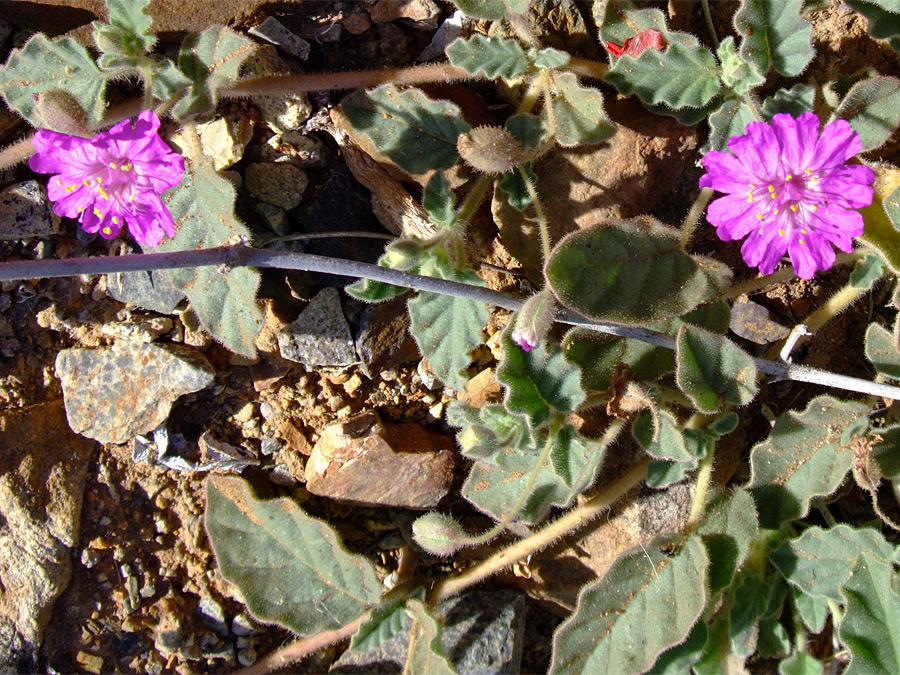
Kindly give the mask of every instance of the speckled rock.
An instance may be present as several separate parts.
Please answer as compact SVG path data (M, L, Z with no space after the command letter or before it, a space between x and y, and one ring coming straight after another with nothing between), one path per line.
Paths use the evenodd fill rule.
M342 366L354 363L358 360L349 326L342 311L338 292L335 288L327 287L318 293L295 321L283 329L278 335L278 343L281 354L284 358L310 366Z
M181 395L201 390L214 382L214 372L205 358L185 346L121 342L109 347L92 350L80 349L65 349L56 358L56 371L61 380L69 425L75 432L104 443L123 443L136 435L153 430L166 420L174 401Z
M251 98L259 108L267 125L278 134L298 129L310 116L312 108L305 92L297 92L292 94L275 96L255 96ZM241 74L246 78L291 74L291 68L278 54L276 48L270 45L261 45L243 64Z
M359 355L364 373L371 379L376 374L384 370L395 367L401 364L417 360L420 356L416 343L409 331L409 319L406 298L366 306L359 317L359 330L356 341L356 350Z
M68 427L62 401L58 400L17 412L0 413L0 564L0 669L4 672L37 672L35 658L54 603L68 584L71 573L71 549L78 544L83 493L91 455L96 447L94 443L72 433Z
M433 0L408 0L404 2L397 2L397 0L380 0L368 9L369 15L372 21L376 23L383 23L401 19L405 19L420 24L422 28L434 29L441 10Z
M300 204L308 182L306 175L302 170L292 165L283 163L266 163L256 162L247 167L244 174L245 185L252 195L265 202L287 210L293 209Z
M0 240L14 240L48 236L57 233L60 218L52 212L50 203L37 181L31 180L8 186L0 191Z
M368 505L420 509L434 508L449 491L453 485L456 456L451 439L416 424L383 424L375 413L366 413L327 427L314 447L306 466L307 489L313 494Z
M495 675L519 673L525 632L526 603L524 595L510 590L493 591L472 591L450 599L437 606L436 611L442 622L441 640L444 651L457 672L469 675ZM375 648L362 651L346 650L329 673L400 673L407 658L410 632L399 631L394 637Z
M279 21L273 17L267 17L260 25L249 29L248 33L279 47L288 53L302 60L307 60L311 47L310 43L291 32Z

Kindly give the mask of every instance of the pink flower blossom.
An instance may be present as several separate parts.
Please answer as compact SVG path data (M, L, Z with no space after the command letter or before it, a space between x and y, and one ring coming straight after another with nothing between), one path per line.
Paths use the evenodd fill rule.
M706 218L717 228L717 235L724 241L746 238L741 251L747 264L765 274L772 273L786 252L799 278L810 279L817 271L830 269L836 258L832 245L847 253L852 250L852 238L863 234L864 222L858 209L872 204L874 173L870 167L846 162L863 149L860 137L843 118L831 122L819 133L819 119L813 113L803 113L796 119L787 114L776 114L770 123L752 122L747 125L745 134L728 140L729 152L709 151L702 160L707 173L700 178L700 188L708 187L726 194L710 204Z
M625 40L624 44L620 46L612 42L607 42L606 47L612 56L619 58L623 53L635 57L639 56L645 50L649 48L660 50L664 49L666 45L666 41L661 32L652 29L648 29L640 32L636 35Z
M538 345L538 340L533 330L516 328L511 335L511 340L523 350L527 353L533 350Z
M39 173L55 174L48 183L48 194L57 215L78 219L85 231L110 239L118 236L125 223L137 243L155 246L161 243L164 235L175 236L173 218L158 195L179 183L184 171L184 159L167 146L158 133L160 121L155 112L143 111L132 128L131 120L125 120L90 139L43 129L36 131L32 139L36 153L29 160L30 168Z

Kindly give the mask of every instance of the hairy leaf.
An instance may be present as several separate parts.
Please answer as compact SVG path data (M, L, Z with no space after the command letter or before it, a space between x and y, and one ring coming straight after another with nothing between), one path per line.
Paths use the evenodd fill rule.
M491 315L485 303L428 292L419 292L418 296L407 302L411 323L410 330L423 356L427 358L435 374L446 384L456 389L463 389L468 378L463 373L471 362L471 351L483 342L482 330ZM483 287L485 283L472 272L455 272L445 269L443 273L449 275L452 280Z
M749 657L756 649L759 636L759 621L763 617L768 606L770 590L767 582L761 575L753 574L742 577L733 593L733 598L729 611L729 634L731 642L732 651L742 657Z
M759 72L764 74L773 68L782 75L795 76L803 72L815 54L811 44L812 26L802 15L803 0L744 0L734 18L734 26L742 38L740 53L743 58L756 66Z
M580 370L566 361L562 350L558 348L548 351L541 343L530 352L526 352L513 342L510 337L512 323L502 336L503 356L497 370L497 378L506 388L505 405L511 413L524 415L534 429L546 423L554 411L573 412L585 400L585 394L580 385Z
M900 80L894 77L874 77L857 82L846 95L838 108L834 112L831 119L846 119L854 130L858 132L862 141L863 153L879 148L890 139L900 124Z
M86 113L89 123L94 124L99 122L105 110L105 96L106 80L85 48L72 38L62 38L51 40L41 33L36 33L22 48L13 50L4 66L0 70L0 91L9 108L17 112L34 127L41 128L43 123L36 113L36 98L45 91L52 88L60 89L73 96Z
M808 653L804 652L795 652L780 662L778 671L780 675L821 675L824 671L824 667L823 663Z
M686 324L680 328L677 339L676 354L677 363L676 378L678 386L702 412L710 414L717 412L726 404L738 406L746 405L754 398L758 389L756 383L757 369L752 358L727 338L690 325Z
M462 68L472 75L482 74L489 79L501 78L508 81L513 79L525 72L529 65L525 52L516 40L509 38L487 37L476 33L470 38L457 38L446 49L446 54L452 65Z
M675 555L670 557L653 546L618 558L604 576L581 591L575 613L556 631L551 668L554 673L625 672L640 672L650 668L664 650L684 642L706 605L706 574L708 563L706 550L698 537L691 537Z
M529 49L529 57L537 68L550 69L560 68L568 64L572 57L566 52L549 47L539 49Z
M506 194L508 203L514 208L519 211L523 211L532 204L532 199L524 180L519 171L518 170L505 173L497 183L498 188ZM533 182L537 183L537 175L533 170L530 163L520 165L525 171Z
M437 675L452 675L456 672L448 660L441 643L441 626L431 609L418 599L411 599L407 602L406 610L413 622L413 629L410 636L409 655L407 661L410 673L425 673Z
M739 55L732 36L728 36L721 43L717 52L717 56L722 66L722 72L721 76L722 82L740 96L744 96L754 89L762 85L765 81L765 77L758 69L755 63L744 60Z
M777 549L769 553L769 558L787 580L806 594L813 597L823 597L841 603L840 589L847 580L860 554L865 552L880 561L890 562L893 554L893 548L879 531L868 528L854 528L843 523L828 529L814 527L807 530L797 539L786 541Z
M370 91L359 91L343 100L341 107L354 129L370 139L378 151L410 173L421 173L451 168L458 161L457 139L460 134L469 132L471 128L463 119L460 109L454 103L433 100L416 88L402 89L392 84L386 84Z
M368 617L360 626L351 638L349 650L362 651L376 648L403 631L408 630L410 623L410 618L402 601L373 609Z
M606 79L624 95L636 94L644 102L652 105L663 104L673 109L703 107L715 97L720 88L716 60L707 49L700 47L689 48L679 43L673 43L663 52L651 49L645 51L636 58L626 54L622 55L608 72Z
M401 237L389 243L380 257L377 264L382 267L407 272L416 272L424 262L431 257L427 244L413 238L405 238ZM378 303L409 292L408 288L363 278L345 287L346 292L354 298L367 302Z
M206 484L207 498L206 527L223 577L238 587L252 615L265 622L275 622L301 635L311 635L343 626L377 603L382 589L373 567L365 558L346 552L331 528L323 522L310 517L288 498L260 502L252 496L248 484L239 477L210 477Z
M731 585L735 575L747 559L751 546L759 531L758 517L755 504L750 494L744 488L731 491L723 491L714 496L708 503L698 532L707 548L710 564L708 576L710 593L715 594Z
M846 612L840 624L839 636L842 643L851 651L850 663L844 672L848 675L856 675L864 673L883 673L890 674L900 672L900 633L896 630L900 622L900 598L895 591L896 574L892 565L867 553L863 553L854 566L849 580L843 585L842 592L846 600Z
M173 114L181 121L197 115L214 111L217 100L217 89L232 84L237 78L241 66L256 48L256 44L251 40L226 27L214 27L187 37L182 45L178 60L178 68L192 83L190 91L173 107Z
M799 588L793 587L792 589L795 605L800 616L803 622L809 631L813 633L819 633L823 631L825 627L827 619L830 613L827 598L819 596L812 596L802 592Z
M552 290L563 305L590 318L621 323L640 323L682 315L701 304L709 301L727 287L731 273L723 264L708 259L690 256L681 248L679 231L654 221L619 220L568 235L554 248L546 267L547 278Z
M167 59L160 61L154 61L151 66L149 87L154 98L161 101L167 101L174 97L180 92L186 91L192 84L191 80L179 70L175 64Z
M582 437L570 425L565 425L552 438L550 451L546 460L537 466L546 442L546 434L534 439L531 446L506 447L491 457L489 463L480 460L473 467L462 489L462 495L479 509L498 520L511 511L523 494L528 494L517 516L520 521L531 523L541 520L552 506L564 507L570 505L577 495L594 482L605 455L605 448L598 443ZM527 489L536 469L538 473L531 487Z
M521 448L525 449L533 447L534 441L526 420L521 416L509 413L503 405L492 404L477 408L464 404L459 401L451 401L447 409L447 423L461 429L457 436L457 441L463 454L470 458L479 459L496 466L502 466L502 455L511 449L512 453Z
M855 289L868 290L872 288L876 282L882 278L884 274L883 263L881 256L876 253L872 252L865 255L863 259L858 261L851 272L850 278L850 282Z
M900 379L900 355L894 345L894 338L891 332L876 323L872 323L868 327L865 334L865 355L879 373L891 378Z
M422 205L428 214L431 221L439 226L451 226L456 223L457 217L454 209L455 203L455 196L446 178L439 172L435 172L426 185L423 194Z
M155 37L150 31L152 24L152 18L149 13L150 0L106 0L109 15L107 23L92 22L93 40L102 53L98 62L101 68L109 69L122 68L134 68L138 66L140 57L151 50L156 41Z
M701 658L708 639L708 629L706 623L700 621L695 624L684 642L662 653L649 672L655 675L681 675L690 671L692 666Z
M778 530L783 523L803 517L808 511L810 498L830 494L839 486L850 467L853 453L842 440L842 434L856 419L868 415L868 406L853 402L842 402L827 396L819 396L812 401L802 413L790 411L780 416L768 438L754 447L750 456L752 476L749 486L759 509L761 527Z
M555 126L555 139L561 146L570 147L601 142L611 137L616 132L616 125L607 117L603 104L603 95L600 90L580 85L575 74L567 72L558 72L553 75L552 85L553 91L552 104Z
M900 50L900 6L893 0L846 0L846 4L858 12L864 15L868 21L868 31L872 38L886 40L896 50Z
M201 322L214 338L233 351L251 357L256 355L255 337L263 326L263 316L256 303L256 294L261 278L258 269L247 267L238 267L222 272L212 265L192 268L174 269L168 271L174 286L184 292ZM233 184L213 170L211 162L205 162L195 167L188 166L179 185L163 194L162 198L175 221L177 230L174 238L155 248L155 251L185 251L223 246L237 237L250 239L250 231L235 218L233 212L235 196Z

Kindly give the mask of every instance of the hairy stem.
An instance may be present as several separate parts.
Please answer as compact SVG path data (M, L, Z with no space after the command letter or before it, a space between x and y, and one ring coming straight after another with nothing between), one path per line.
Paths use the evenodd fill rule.
M847 284L836 293L821 307L810 315L804 322L811 333L816 333L829 321L841 313L854 303L868 291L868 289L862 288L855 288L851 284Z
M714 461L715 449L715 440L710 438L706 444L706 455L700 463L696 478L696 484L692 503L687 525L685 530L686 535L693 532L700 524L705 506L709 487L711 480Z
M692 236L695 231L708 204L714 193L711 188L702 188L690 209L682 225L680 242L683 249L686 249Z
M749 108L755 120L760 122L764 121L756 103L748 92L743 95L743 99Z
M551 249L550 235L546 218L539 196L533 182L527 172L522 165L517 165L516 167L525 184L532 201L535 211L541 237L543 260L545 263L549 260Z
M769 286L790 280L796 275L792 267L785 267L771 274L750 279L734 285L716 299L733 300L742 295L755 293L764 289ZM835 265L843 265L857 262L863 255L857 252L837 253Z
M583 504L575 508L534 534L501 550L458 575L439 582L431 591L431 603L436 604L495 574L524 558L554 543L593 520L627 492L645 479L649 458L640 462L614 484ZM607 444L612 442L625 424L624 420L613 420L602 441Z
M709 35L711 44L713 45L714 49L718 49L719 43L713 22L709 6L709 0L701 0L701 5L704 17Z

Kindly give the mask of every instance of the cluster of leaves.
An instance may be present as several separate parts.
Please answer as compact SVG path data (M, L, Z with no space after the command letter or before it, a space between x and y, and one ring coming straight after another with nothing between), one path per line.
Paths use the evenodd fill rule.
M218 90L233 84L244 61L252 54L256 44L227 27L214 27L186 38L175 61L150 53L156 41L150 30L149 0L108 0L109 21L93 23L93 38L100 55L96 62L86 48L70 37L50 39L40 33L33 36L22 48L14 50L0 70L0 92L9 107L38 129L49 125L39 102L50 92L64 92L83 109L88 125L99 128L107 112L106 90L108 81L124 77L139 77L145 89L147 106L166 110L187 126L197 117L215 111ZM253 339L262 327L262 317L255 300L261 277L255 269L243 268L220 273L210 267L154 272L182 292L206 329L229 349L248 356L257 354ZM201 156L189 165L180 184L162 196L179 228L175 238L154 249L158 251L186 251L222 246L237 240L250 240L251 232L234 215L234 187L214 170L211 160ZM133 283L140 283L136 276L144 273L133 273Z
M653 330L671 340L674 350L581 327L570 329L559 344L544 337L527 353L514 342L511 323L498 340L503 353L496 371L504 400L479 408L456 402L447 411L461 450L472 466L461 495L504 526L515 520L524 528L540 524L554 508L569 508L595 481L619 429L629 426L634 442L650 459L646 483L659 489L696 478L696 508L685 529L618 558L604 576L582 590L576 609L555 635L552 667L555 672L722 672L752 657L778 658L780 673L820 673L824 665L808 652L806 636L831 628L855 672L900 671L900 635L895 626L898 552L875 527L810 526L804 521L813 506L819 509L850 476L874 494L880 479L900 480L900 427L873 428L868 405L820 396L801 412L786 411L750 453L750 481L704 497L717 444L741 424L739 413L758 393L757 361L727 337L731 270L709 257L687 253L681 231L651 218L613 220L547 245L543 288L562 308L589 319ZM583 84L571 70L569 54L509 37L475 35L455 40L446 50L450 64L520 95L517 109L502 126L471 128L455 102L433 99L420 89L389 84L349 95L341 106L348 121L380 154L411 174L428 175L422 204L439 234L426 241L404 237L390 244L378 263L384 267L477 286L483 285L465 254L466 227L485 185L493 185L494 199L542 217L532 164L554 148L582 146L608 140L617 128L605 115L602 90ZM404 631L412 631L409 663L416 672L453 672L440 644L440 624L422 586L384 595L372 562L347 552L329 526L312 518L290 500L259 501L239 478L209 480L206 524L223 575L237 585L254 615L304 635L327 632L363 617L349 649L366 650ZM752 119L751 97L769 78L798 76L814 56L803 0L743 0L734 18L735 32L712 53L693 35L668 29L663 13L610 1L600 26L602 41L623 43L645 29L660 32L665 47L615 57L604 78L623 95L636 95L649 109L688 124L709 120L708 150L719 150ZM38 100L49 89L62 89L80 103L92 125L103 118L108 78L137 75L149 96L185 125L215 109L217 89L233 83L252 43L222 27L188 37L176 62L153 55L147 1L108 0L110 21L93 27L99 62L72 40L34 37L0 69L0 90L11 107L40 127ZM867 151L881 147L900 125L897 78L860 76L778 90L759 105L761 116L827 109L856 128ZM479 301L422 292L407 300L412 333L433 370L447 385L462 391L491 312ZM239 353L252 354L261 322L254 300L259 273L243 269L222 273L200 269L166 273L214 336ZM233 216L234 188L200 160L165 198L180 229L164 251L214 247L250 234ZM851 287L862 290L900 271L900 172L880 166L875 203L865 211L867 255L851 276ZM414 530L423 549L446 554L477 540L444 515L427 514ZM530 8L524 0L455 0L469 15L526 31L519 16ZM889 330L873 323L866 334L866 356L884 377L900 378L900 356ZM852 0L878 38L900 44L900 13L883 0ZM406 289L364 279L346 290L363 301L379 302L402 295ZM599 440L580 424L601 399L620 416ZM474 170L467 185L451 188L450 172L464 165Z

